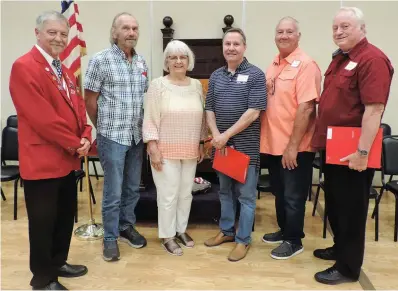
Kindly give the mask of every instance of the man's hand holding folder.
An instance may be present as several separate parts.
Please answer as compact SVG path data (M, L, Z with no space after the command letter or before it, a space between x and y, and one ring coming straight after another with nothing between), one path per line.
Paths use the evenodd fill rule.
M329 126L327 134L326 153L326 163L340 165L345 165L354 170L360 171L364 171L368 168L381 168L382 133L382 129L379 129L371 146L370 151L365 154L361 154L361 152L358 148L359 141L361 134L361 128L357 127L341 127Z
M368 161L368 156L362 156L357 152L355 152L339 160L342 162L348 162L348 165L350 169L356 170L361 172L367 169Z
M250 157L236 150L232 147L224 146L220 148L215 147L215 153L213 163L213 168L218 171L236 180L241 183L245 183L247 174L248 167L250 162ZM216 139L216 145L219 147L224 140L222 136L218 144ZM206 141L210 141L210 139Z

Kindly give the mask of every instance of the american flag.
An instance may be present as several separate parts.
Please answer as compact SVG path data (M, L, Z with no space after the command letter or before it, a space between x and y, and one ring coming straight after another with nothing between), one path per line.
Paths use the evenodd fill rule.
M62 63L73 72L78 80L81 73L81 59L86 53L86 44L83 38L83 29L81 24L78 19L79 14L79 10L76 1L68 0L70 1L61 1L62 13L69 21L70 28L68 42L67 46L63 52L60 56Z

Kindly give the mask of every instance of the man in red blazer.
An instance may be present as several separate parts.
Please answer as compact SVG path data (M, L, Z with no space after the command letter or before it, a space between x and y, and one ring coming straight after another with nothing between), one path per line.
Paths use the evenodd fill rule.
M30 268L33 274L31 282L33 289L58 290L67 290L64 286L58 282L58 276L67 277L77 277L87 273L87 267L79 265L70 265L66 263L73 229L76 206L77 192L74 171L80 168L80 157L86 155L90 148L92 127L87 124L85 104L77 89L74 75L59 62L59 55L67 45L69 29L68 20L59 12L49 11L38 16L35 31L37 43L32 50L15 61L12 68L10 79L10 91L18 116L19 159L21 176L24 180L24 190L29 223L30 257Z

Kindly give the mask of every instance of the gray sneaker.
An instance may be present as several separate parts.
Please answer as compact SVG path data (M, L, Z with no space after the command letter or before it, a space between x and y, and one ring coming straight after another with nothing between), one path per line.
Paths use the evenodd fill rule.
M288 259L294 256L299 254L304 251L304 247L302 245L294 244L291 243L287 241L284 241L283 243L273 250L271 252L270 256L275 259L281 260Z
M263 242L271 244L275 244L279 243L279 244L283 242L283 234L281 230L278 231L273 233L271 233L265 234L262 239Z
M114 241L108 241L104 240L103 243L103 258L104 260L109 262L112 261L116 261L120 259L120 254L118 244L116 240Z
M119 240L128 244L132 247L135 248L141 248L146 246L147 242L146 240L134 227L130 226L125 230L120 232Z

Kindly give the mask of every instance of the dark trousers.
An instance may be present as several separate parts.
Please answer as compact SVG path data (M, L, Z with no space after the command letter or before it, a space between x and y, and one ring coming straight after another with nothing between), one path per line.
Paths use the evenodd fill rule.
M305 237L303 230L304 224L305 208L306 200L311 182L312 164L316 153L308 152L298 152L297 159L298 167L292 170L282 168L282 156L277 156L269 155L269 170L271 186L275 193L275 205L278 225L283 233L284 240L292 243L302 245L301 239Z
M72 172L68 175L60 178L37 180L24 180L24 188L27 211L29 222L30 262L30 269L33 275L30 285L36 287L42 287L53 281L57 281L57 268L65 264L67 260L74 223L74 216L76 208L77 190L74 172Z
M327 215L334 237L334 247L337 258L335 266L340 273L355 280L359 279L360 271L364 259L365 238L365 232L369 201L369 192L375 171L371 168L361 172L349 169L347 166L343 166L326 164L324 165L325 187L325 198Z

